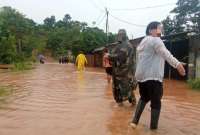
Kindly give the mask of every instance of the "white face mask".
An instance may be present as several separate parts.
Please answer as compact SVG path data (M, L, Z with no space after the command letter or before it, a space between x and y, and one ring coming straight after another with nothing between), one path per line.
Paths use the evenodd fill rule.
M160 37L163 35L161 33L157 33L157 36Z
M157 36L159 37L163 36L162 35L163 28L162 25L159 25L157 28Z

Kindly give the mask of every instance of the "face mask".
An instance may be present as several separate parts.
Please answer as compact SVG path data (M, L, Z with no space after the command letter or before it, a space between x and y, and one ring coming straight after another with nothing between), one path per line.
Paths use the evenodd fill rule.
M161 24L159 27L158 25L157 32L157 36L160 37L161 37L162 33L162 29L163 31Z
M157 36L160 37L161 37L162 34L161 33L157 33Z

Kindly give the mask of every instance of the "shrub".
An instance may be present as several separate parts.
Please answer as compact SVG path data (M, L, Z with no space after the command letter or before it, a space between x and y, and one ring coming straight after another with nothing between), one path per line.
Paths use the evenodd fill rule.
M33 69L33 64L30 62L17 62L19 63L14 63L14 67L11 69L14 71L21 71Z
M192 79L188 80L188 82L189 86L193 89L197 89L200 90L200 78L196 78L198 79Z

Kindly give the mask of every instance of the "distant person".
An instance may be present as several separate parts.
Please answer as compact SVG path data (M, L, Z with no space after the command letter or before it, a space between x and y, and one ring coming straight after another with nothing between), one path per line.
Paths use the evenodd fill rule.
M136 128L137 125L140 119L140 117L144 109L146 104L150 101L151 103L151 116L150 129L154 130L158 128L158 123L160 114L161 106L161 101L163 94L163 81L165 60L172 66L183 76L185 75L185 70L181 62L180 62L175 58L172 55L166 48L163 42L160 37L161 37L161 33L162 29L161 23L157 22L151 22L147 27L146 32L146 36L141 42L137 48L138 58L135 76L139 84L139 88L140 98L138 103L137 106L134 117L131 124L130 124L132 128Z
M68 56L64 56L64 64L68 64L69 63L69 59Z
M86 67L87 61L86 56L84 55L82 51L81 50L79 54L76 58L76 63L75 63L77 67L78 71L82 71L85 70L85 65Z
M40 64L44 64L45 63L45 59L44 55L40 54L39 53L38 58L40 62Z
M67 65L69 62L69 58L70 57L66 56L66 61Z
M62 63L63 64L65 64L65 56L63 56Z
M63 56L60 56L59 59L59 64L62 64L63 58Z
M108 49L106 48L104 49L103 62L103 67L105 68L107 75L107 80L109 84L111 82L112 74L112 67L110 63Z

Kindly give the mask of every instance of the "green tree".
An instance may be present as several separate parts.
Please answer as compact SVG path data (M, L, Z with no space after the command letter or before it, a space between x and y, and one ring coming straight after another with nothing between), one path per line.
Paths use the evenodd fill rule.
M1 63L6 64L10 64L15 61L16 57L16 52L15 43L16 41L14 36L11 36L7 37L2 37L0 41L0 63L3 64Z
M71 17L69 14L66 14L63 19L63 22L66 23L70 23L72 18Z
M168 16L163 22L163 23L165 30L166 34L176 33L180 32L189 31L194 31L197 33L199 33L200 31L200 1L198 0L178 0L178 1L176 5L178 5L170 12L175 15L174 16L172 19Z
M81 49L86 53L92 52L95 48L103 46L106 44L107 40L105 32L103 30L96 27L89 27L86 23L74 20L72 18L68 13L62 19L57 21L55 16L48 17L44 19L44 24L38 24L16 10L10 7L2 7L0 10L0 63L11 63L18 62L31 59L39 53L45 52L46 50L50 50L55 58L61 55L66 55L67 51L72 51L75 56ZM115 35L109 32L108 42L114 42Z
M2 7L0 11L0 46L1 50L4 50L4 51L1 52L1 59L0 61L4 63L12 63L17 61L24 60L30 56L31 56L32 52L33 49L40 48L42 48L37 45L41 45L41 42L45 43L44 42L43 38L44 36L39 34L42 33L41 27L37 26L37 24L32 20L27 18L22 14L15 10L10 7ZM6 48L11 48L6 50L5 50L5 46L7 46ZM12 54L11 56L10 50L12 50ZM15 48L13 51L13 46ZM15 58L12 57L15 56ZM9 62L7 61L10 60Z
M83 30L82 35L82 50L86 52L90 52L96 48L103 46L106 44L106 35L103 31L103 30L98 29L100 28L93 28L87 27L87 28Z
M168 16L165 20L162 21L162 23L164 27L164 35L170 35L168 34L176 33L176 29L177 29L175 26L175 21Z
M56 21L55 16L50 16L52 17L46 17L48 18L44 19L44 27L45 25L47 29L52 29L55 25Z

